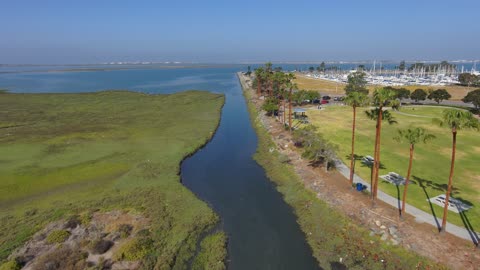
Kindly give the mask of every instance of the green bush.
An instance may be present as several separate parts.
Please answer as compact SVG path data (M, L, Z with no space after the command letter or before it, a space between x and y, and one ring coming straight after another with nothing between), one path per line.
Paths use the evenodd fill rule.
M130 240L122 245L117 251L114 256L116 260L120 260L133 261L140 260L147 256L152 250L153 245L153 241L149 238L137 238Z
M98 240L93 241L91 245L91 252L94 254L103 254L109 250L114 244L112 241L102 239L98 239Z
M48 235L46 239L47 243L52 244L57 243L61 243L68 239L69 235L70 237L70 232L65 230L54 230Z
M86 212L84 213L79 216L79 220L81 224L88 225L91 221L92 217L92 213L90 212Z
M136 234L137 237L140 237L147 238L151 236L151 233L149 229L141 229L143 230L139 230Z
M201 248L200 252L194 259L192 266L192 270L201 270L205 269L214 270L222 270L226 269L225 261L227 254L226 250L226 246L227 238L224 232L218 232L204 238L200 243Z
M278 157L278 161L281 163L289 163L291 161L289 157L287 155L281 154Z
M65 229L73 229L77 227L77 226L81 224L81 221L79 216L77 215L73 215L75 216L71 216L67 221L64 226Z
M37 215L38 210L36 209L30 209L26 211L25 212L25 217L30 217L35 215L36 213Z
M65 246L63 246L38 258L32 267L32 269L39 270L65 269L66 270L82 270L87 268L87 264L86 259L88 257L88 253L81 250L77 248L73 248Z
M266 114L270 116L272 115L276 112L277 112L279 108L278 101L277 99L273 98L267 98L262 106L262 109L268 113Z
M0 270L20 270L22 268L20 264L17 261L13 260L11 261L9 261L1 265L0 266Z
M118 226L118 231L120 234L121 238L127 238L131 234L133 227L132 225L126 224L122 224Z

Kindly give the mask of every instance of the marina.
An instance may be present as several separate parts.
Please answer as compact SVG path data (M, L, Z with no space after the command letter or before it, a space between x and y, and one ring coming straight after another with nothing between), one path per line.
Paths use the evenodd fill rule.
M348 77L351 74L358 71L364 72L367 83L371 85L394 86L406 86L410 85L429 86L442 86L459 84L458 75L464 73L469 73L473 75L479 75L480 73L476 68L476 60L470 69L456 64L450 64L445 61L438 64L431 65L420 63L411 65L408 69L404 67L402 69L397 66L390 69L386 69L380 64L378 69L375 61L369 68L365 68L365 65L358 65L358 67L347 70L343 70L335 68L326 69L322 71L308 72L304 72L306 77L342 83L347 83Z

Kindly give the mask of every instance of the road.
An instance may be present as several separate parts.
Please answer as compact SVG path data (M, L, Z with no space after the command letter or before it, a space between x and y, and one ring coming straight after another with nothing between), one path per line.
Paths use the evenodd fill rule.
M461 107L470 108L474 108L474 105L470 103L464 103L463 101L455 100L449 100L443 101L439 104L438 105L435 101L429 100L427 100L421 101L417 103L413 100L409 99L402 99L401 102L404 103L414 105L437 105L450 106ZM337 97L346 96L344 95L337 95L329 93L320 93L322 97L324 96L328 96L332 97L331 103L332 102L334 102L332 98Z

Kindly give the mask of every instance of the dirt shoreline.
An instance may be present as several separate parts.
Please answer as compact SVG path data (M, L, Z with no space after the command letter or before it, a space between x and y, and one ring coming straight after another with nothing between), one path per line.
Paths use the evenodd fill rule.
M402 221L398 216L398 209L379 201L374 209L369 197L351 189L346 178L336 171L325 172L322 168L316 168L309 166L307 161L302 159L299 151L295 149L291 139L291 135L284 129L282 123L275 118L259 114L258 117L263 126L268 132L276 146L276 150L288 157L296 173L302 180L305 187L315 193L319 199L325 202L333 208L348 216L349 220L370 231L371 236L379 235L380 239L393 245L399 245L408 250L455 269L480 269L480 251L469 242L449 234L439 235L437 229L425 223L417 223L413 217L409 215ZM239 72L238 76L244 91L250 91L251 97L248 101L260 111L262 101L256 97L255 92L248 84L244 75Z

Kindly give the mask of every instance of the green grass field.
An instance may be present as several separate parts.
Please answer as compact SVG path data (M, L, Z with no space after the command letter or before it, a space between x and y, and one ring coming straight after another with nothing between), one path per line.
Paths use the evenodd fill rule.
M122 91L108 91L96 93L68 94L0 94L0 176L0 265L15 248L23 244L34 233L53 220L96 210L104 211L119 209L142 214L151 220L151 229L155 247L153 253L148 256L150 265L156 265L158 269L171 268L184 269L193 254L201 233L214 225L219 219L210 208L180 183L178 173L181 160L207 142L214 132L219 120L225 96L206 92L190 91L167 95L151 95Z
M382 125L381 154L381 164L385 167L379 171L381 176L390 172L396 172L406 177L408 165L409 151L409 143L399 143L392 139L397 135L397 129L403 129L411 126L424 128L437 137L436 139L427 144L420 144L416 146L412 172L412 179L415 183L409 187L407 202L427 212L432 213L426 196L433 197L443 193L448 181L451 152L451 131L446 128L441 128L432 123L433 118L440 117L444 107L417 107L404 107L398 112L392 112L399 124L390 125L386 123ZM457 154L454 178L454 197L470 202L474 207L467 211L465 215L475 230L480 230L480 169L479 165L480 157L480 135L477 131L460 130L457 137ZM309 110L308 115L312 123L318 127L320 133L339 146L338 156L348 165L351 148L351 134L352 108L344 106L328 106L323 110ZM356 154L362 156L373 155L375 135L375 123L367 118L364 112L365 108L359 108L357 116ZM366 180L370 180L370 169L357 162L356 173ZM381 180L380 189L393 196L397 196L397 188L393 185ZM465 226L460 215L450 211L448 221L461 226ZM433 208L436 215L441 218L443 209L434 204ZM403 192L402 186L399 193Z

